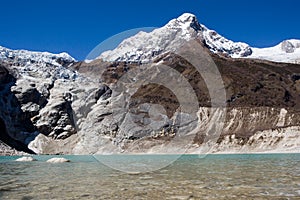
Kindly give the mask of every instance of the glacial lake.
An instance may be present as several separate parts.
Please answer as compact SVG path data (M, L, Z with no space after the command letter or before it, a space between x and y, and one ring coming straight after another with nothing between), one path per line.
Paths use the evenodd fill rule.
M22 200L39 199L219 199L300 199L300 154L250 154L248 155L209 155L203 158L196 155L184 155L166 167L151 172L131 174L113 169L101 163L101 157L87 156L33 156L39 161L31 162L16 162L17 157L0 157L0 199L18 199ZM135 161L146 160L153 162L163 159L169 155L132 155ZM128 156L103 156L104 160L109 158L110 162L125 164L119 160L130 160ZM51 157L64 157L72 161L69 163L45 163Z

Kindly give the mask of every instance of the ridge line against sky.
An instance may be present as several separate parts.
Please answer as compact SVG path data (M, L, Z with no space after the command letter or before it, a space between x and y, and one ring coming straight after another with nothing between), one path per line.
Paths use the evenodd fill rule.
M296 0L288 0L268 1L254 0L245 2L237 0L230 0L226 1L218 0L214 1L206 0L187 0L183 1L175 0L162 0L143 1L131 0L123 1L119 0L105 1L92 0L78 1L54 0L48 1L29 0L25 1L5 1L1 2L2 9L0 13L1 20L0 37L0 45L6 47L13 49L22 49L53 52L54 53L67 52L72 56L79 60L83 60L94 47L107 38L126 30L142 27L160 27L166 24L170 20L177 17L186 12L195 14L200 22L209 28L217 31L218 33L231 40L245 42L254 47L266 47L273 46L286 39L300 39L300 23L298 11L300 7L300 1Z

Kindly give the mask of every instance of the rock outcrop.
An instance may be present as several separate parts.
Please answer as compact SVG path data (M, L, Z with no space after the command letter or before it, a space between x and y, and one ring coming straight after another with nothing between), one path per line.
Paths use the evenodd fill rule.
M22 155L27 155L27 153L21 151L17 151L17 150L4 143L5 142L0 141L0 155L3 156L7 156Z

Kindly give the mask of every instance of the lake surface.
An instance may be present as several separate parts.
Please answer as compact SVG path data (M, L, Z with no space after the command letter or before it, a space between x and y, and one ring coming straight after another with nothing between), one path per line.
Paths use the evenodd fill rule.
M19 199L23 200L36 199L273 199L300 199L300 154L268 154L254 155L210 155L202 158L197 155L184 155L166 167L155 171L137 174L130 174L113 169L99 162L102 157L84 156L62 156L72 161L68 163L52 164L44 162L53 156L33 156L39 161L26 163L13 161L19 157L0 157L0 199ZM134 155L130 157L136 160L151 160L155 157L157 162L166 156L149 156ZM109 157L109 162L125 164L119 160L128 160L126 156L102 156L106 159Z

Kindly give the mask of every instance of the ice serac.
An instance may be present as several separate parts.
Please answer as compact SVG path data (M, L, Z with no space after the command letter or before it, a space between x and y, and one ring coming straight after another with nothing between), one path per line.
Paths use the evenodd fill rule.
M26 64L26 62L47 63L52 64L56 66L60 66L63 62L72 62L77 61L65 52L57 54L54 54L46 52L37 52L25 50L13 50L0 46L0 60L5 61L12 60L16 60L24 64Z

